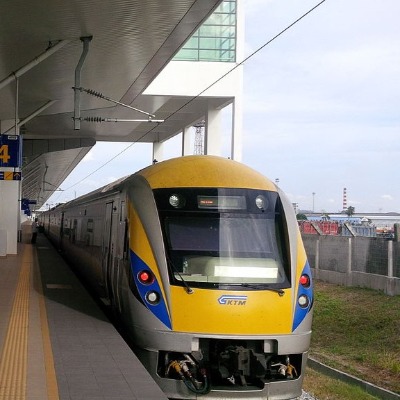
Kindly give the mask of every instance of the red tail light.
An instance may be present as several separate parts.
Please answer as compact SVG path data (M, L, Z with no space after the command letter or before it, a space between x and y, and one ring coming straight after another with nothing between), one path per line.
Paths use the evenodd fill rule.
M302 286L307 288L308 287L310 286L310 277L307 275L305 274L301 276L299 281Z
M138 278L139 282L145 285L148 285L154 282L154 275L149 271L143 270L138 273Z

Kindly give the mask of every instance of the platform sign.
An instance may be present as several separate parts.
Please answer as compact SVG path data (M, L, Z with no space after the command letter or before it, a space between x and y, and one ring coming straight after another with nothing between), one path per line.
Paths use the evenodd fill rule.
M0 135L0 167L21 167L22 163L22 141L20 135Z
M21 201L21 209L24 213L26 215L30 216L31 214L30 205L36 205L37 203L37 201L36 200L32 200L24 198L22 198Z
M7 171L0 171L0 181L3 180L21 180L21 172Z

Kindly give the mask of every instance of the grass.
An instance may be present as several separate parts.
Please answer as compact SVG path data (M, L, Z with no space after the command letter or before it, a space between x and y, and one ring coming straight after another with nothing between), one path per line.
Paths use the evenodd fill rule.
M304 390L312 395L319 400L377 400L377 398L367 393L358 387L347 384L321 374L309 368L308 367L304 382Z
M315 303L310 356L330 366L346 372L383 388L400 393L400 296L387 296L381 292L368 289L356 288L350 288L316 281L315 288ZM320 400L336 398L331 395L327 397L317 396L318 386L315 378L305 380L304 390L314 393ZM306 371L310 375L315 375L315 371ZM353 395L353 399L362 397ZM342 395L337 399L346 399ZM370 396L364 399L374 399Z

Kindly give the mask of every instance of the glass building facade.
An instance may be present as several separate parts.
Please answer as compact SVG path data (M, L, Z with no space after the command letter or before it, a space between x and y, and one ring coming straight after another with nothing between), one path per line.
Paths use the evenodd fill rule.
M174 57L174 61L197 61L236 62L236 32L237 28L236 11L236 0L224 0L216 9L213 13L193 35L185 44L179 52Z

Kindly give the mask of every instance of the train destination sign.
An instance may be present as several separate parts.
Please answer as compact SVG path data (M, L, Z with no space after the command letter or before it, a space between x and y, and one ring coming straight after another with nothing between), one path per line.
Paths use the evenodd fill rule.
M241 210L246 209L246 200L244 196L198 196L197 201L198 199L198 207L202 209L208 208L209 209L220 209Z
M22 164L22 154L21 145L22 141L19 135L7 135L3 134L5 135L0 135L0 167L20 167Z

